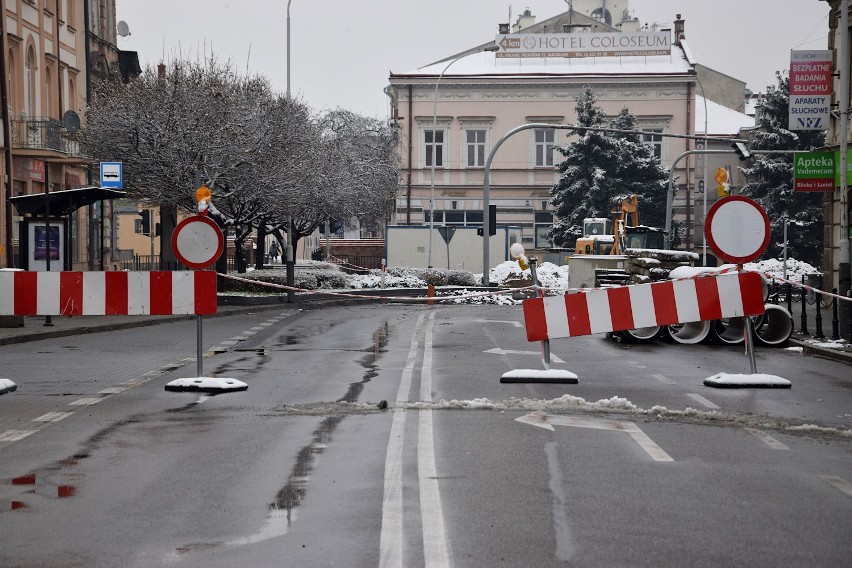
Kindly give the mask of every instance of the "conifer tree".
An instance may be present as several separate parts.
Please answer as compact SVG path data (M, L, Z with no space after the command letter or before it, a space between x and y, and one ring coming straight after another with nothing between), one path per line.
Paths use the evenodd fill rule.
M602 132L578 128L579 140L557 149L566 158L556 168L562 174L559 180L551 189L551 202L555 207L556 221L550 232L551 241L555 246L573 247L578 237L582 236L582 220L587 217L610 217L610 203L613 190L611 183L618 165L614 140ZM578 126L595 127L604 126L605 116L590 87L585 87L576 98L576 110Z
M763 258L780 258L783 254L783 233L785 220L790 222L790 230L788 237L788 256L805 261L815 266L821 266L823 249L823 194L819 192L793 192L793 154L780 154L754 154L741 169L750 182L743 187L742 194L757 200L767 213L771 226L770 244ZM755 150L812 150L824 145L825 135L823 131L792 131L787 128L789 108L789 78L777 73L778 86L769 86L759 103L757 127L751 138L751 148Z
M639 196L640 222L646 225L661 226L665 224L666 183L668 174L653 154L652 148L642 142L639 134L602 132L577 128L578 140L558 149L566 158L556 169L563 175L551 190L551 201L556 207L555 213L557 220L549 233L554 245L572 248L582 233L583 219L589 217L610 217L613 206L631 193ZM577 125L581 127L609 127L618 130L635 130L636 117L625 107L609 124L590 87L585 87L576 98Z

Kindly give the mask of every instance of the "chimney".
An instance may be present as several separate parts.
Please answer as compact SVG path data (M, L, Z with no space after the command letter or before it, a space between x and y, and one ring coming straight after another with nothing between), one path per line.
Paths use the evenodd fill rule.
M509 34L509 28L510 24L508 23L500 23L502 24L498 24L498 34L502 35L506 35Z
M159 80L164 80L166 76L166 66L162 63L161 63L157 65L157 75Z
M674 23L675 37L674 41L675 45L680 45L681 40L685 39L685 20L681 19L681 14L677 14L677 18Z
M516 33L522 30L531 26L535 23L535 16L531 12L528 7L518 18L513 30Z

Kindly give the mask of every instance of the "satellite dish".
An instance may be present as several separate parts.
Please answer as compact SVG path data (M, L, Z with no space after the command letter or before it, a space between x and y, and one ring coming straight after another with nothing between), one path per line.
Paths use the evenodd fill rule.
M73 134L79 130L80 126L80 119L78 114L75 111L69 110L64 113L63 118L63 123L65 128L69 134Z
M119 21L116 27L118 35L122 37L126 37L131 35L128 24L124 21Z

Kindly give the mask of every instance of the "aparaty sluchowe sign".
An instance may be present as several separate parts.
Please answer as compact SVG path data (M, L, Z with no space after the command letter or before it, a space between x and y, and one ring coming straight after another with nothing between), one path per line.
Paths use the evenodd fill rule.
M667 55L671 54L671 38L669 32L646 32L620 33L553 33L519 34L497 35L495 39L497 45L500 49L495 54L497 58L586 57Z
M830 114L830 103L832 87L832 55L830 50L809 50L805 51L791 51L791 57L789 79L789 130L827 130Z

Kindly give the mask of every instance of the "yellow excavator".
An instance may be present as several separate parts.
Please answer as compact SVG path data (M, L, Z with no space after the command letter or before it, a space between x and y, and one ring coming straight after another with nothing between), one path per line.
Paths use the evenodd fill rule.
M665 244L665 230L639 225L638 196L634 194L626 197L616 202L612 212L614 222L610 224L609 219L597 218L590 218L584 219L584 236L577 240L575 248L575 254L619 255L627 248L663 249Z

